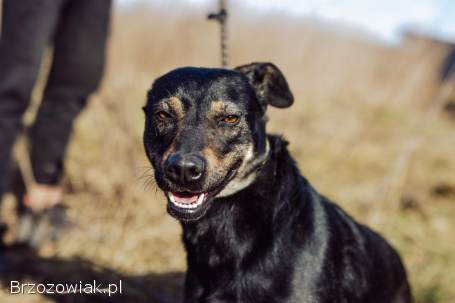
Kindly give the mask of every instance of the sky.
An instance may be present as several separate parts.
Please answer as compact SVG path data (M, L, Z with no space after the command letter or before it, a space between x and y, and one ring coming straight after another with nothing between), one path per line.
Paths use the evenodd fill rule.
M280 11L299 16L309 15L330 21L340 21L351 26L358 27L386 41L398 41L403 28L411 26L420 30L451 41L455 42L455 0L231 0L232 2L241 3L259 11ZM195 5L216 5L217 0L185 0ZM121 4L128 4L136 2L147 2L156 0L116 0Z

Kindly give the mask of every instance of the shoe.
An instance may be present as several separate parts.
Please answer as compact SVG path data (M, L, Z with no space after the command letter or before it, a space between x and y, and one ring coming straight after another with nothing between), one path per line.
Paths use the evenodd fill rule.
M15 239L15 244L26 244L35 249L40 247L46 243L51 242L55 242L62 237L65 232L72 227L72 222L68 219L66 206L59 204L57 205L39 212L35 212L31 210L27 210L21 214L17 225Z

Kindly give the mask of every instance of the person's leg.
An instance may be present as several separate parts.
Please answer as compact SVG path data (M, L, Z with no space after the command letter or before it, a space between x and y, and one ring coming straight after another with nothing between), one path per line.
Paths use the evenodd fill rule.
M43 53L53 33L58 17L62 1L58 0L3 0L1 33L0 38L0 201L8 183L8 169L10 162L12 146L18 133L22 128L22 116L28 105L32 89L35 83Z
M30 132L32 167L38 184L57 185L62 174L64 156L71 132L74 120L83 108L90 94L96 90L102 75L105 57L105 48L109 24L111 0L68 0L62 12L54 43L54 56L51 70L37 118Z

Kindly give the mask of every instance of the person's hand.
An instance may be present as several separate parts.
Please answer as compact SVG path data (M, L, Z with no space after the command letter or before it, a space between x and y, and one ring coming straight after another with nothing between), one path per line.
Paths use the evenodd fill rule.
M58 204L62 201L63 195L62 189L58 186L53 186L42 184L37 184L32 186L32 187L27 193L24 197L24 204L31 209L36 212L38 212L52 207Z

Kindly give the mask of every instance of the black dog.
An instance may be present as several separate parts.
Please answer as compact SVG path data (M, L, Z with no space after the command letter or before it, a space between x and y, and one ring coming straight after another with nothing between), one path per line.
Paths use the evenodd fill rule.
M266 106L289 107L293 102L293 96L282 73L272 63L254 63L234 69L182 68L172 71L156 80L148 95L144 141L146 152L155 170L156 182L168 197L168 212L182 222L184 243L187 251L188 268L185 286L185 302L320 302L407 303L412 301L405 271L398 255L378 234L357 223L338 207L316 192L300 173L286 147L287 142L279 137L266 135Z

